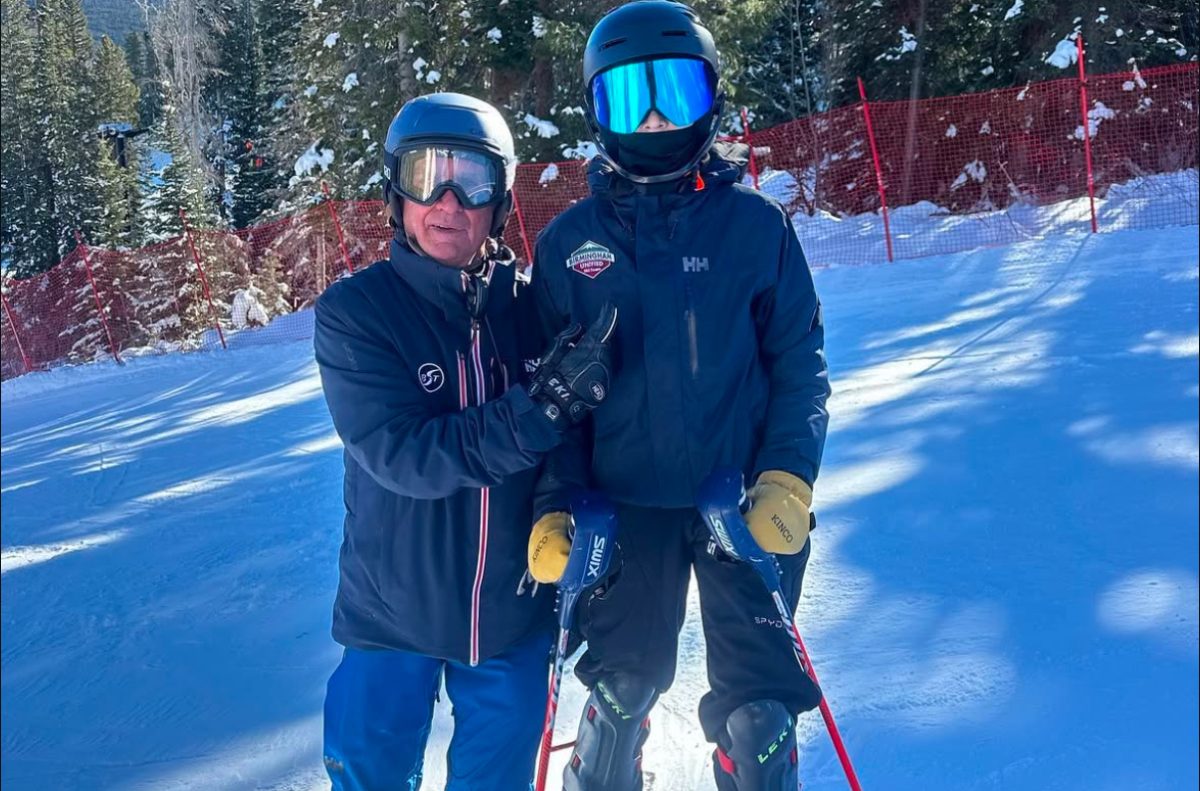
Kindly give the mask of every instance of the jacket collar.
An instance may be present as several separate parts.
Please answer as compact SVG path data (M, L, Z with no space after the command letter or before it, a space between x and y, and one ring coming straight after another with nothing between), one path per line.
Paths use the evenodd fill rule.
M695 170L675 181L647 185L635 183L620 176L600 157L593 159L588 168L588 184L593 195L605 201L618 222L628 235L634 236L638 205L648 201L654 201L655 212L664 212L668 240L673 238L681 217L693 201L704 197L705 192L726 187L740 180L744 174L745 163L730 155L729 150L715 146Z
M394 238L390 244L389 260L394 271L420 296L440 309L448 320L469 319L465 291L465 275L461 270L441 264L426 255L419 254Z
M704 190L739 181L745 173L745 162L740 161L738 150L728 147L715 146L695 170L675 181L649 185L638 184L621 177L600 157L593 158L588 167L588 184L593 195L611 200L617 200L630 196L669 195L689 196ZM704 187L697 186L697 174L701 177Z
M448 321L458 324L468 325L471 319L467 299L467 279L472 276L459 269L443 265L428 256L416 252L394 237L390 244L389 260L393 269L419 296L439 309ZM514 299L514 277L511 264L507 265L494 263L492 267L485 316L495 315Z

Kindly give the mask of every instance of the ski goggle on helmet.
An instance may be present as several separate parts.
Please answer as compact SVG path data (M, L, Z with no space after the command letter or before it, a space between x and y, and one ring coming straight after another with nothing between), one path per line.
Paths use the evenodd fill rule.
M614 66L600 73L592 80L591 89L595 117L598 123L616 134L634 133L653 109L677 127L686 127L696 122L714 107L715 78L705 61L687 57L664 57Z
M396 152L394 171L390 176L393 188L404 198L426 206L434 204L448 191L453 193L464 208L474 209L496 204L504 198L506 189L506 170L498 158L476 150L446 145L425 145Z

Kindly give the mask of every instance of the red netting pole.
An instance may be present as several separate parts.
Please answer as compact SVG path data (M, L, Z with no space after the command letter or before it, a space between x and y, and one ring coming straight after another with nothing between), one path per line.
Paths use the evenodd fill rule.
M336 230L343 259L348 271L353 275L355 270L349 256L340 220L330 194L328 185L325 181L321 181L322 189L326 198L326 203Z
M187 220L185 211L181 209L179 213L185 235L194 261L199 273L204 295L208 303L212 319L223 349L228 349L211 295L210 287Z
M886 197L886 190L884 181L867 98L863 81L861 77L857 79L861 102L861 107L864 115L867 132L872 153L878 193L880 198L888 262L894 261L892 241L890 233L890 225Z
M753 186L755 190L759 190L759 175L755 153L752 138L747 108L743 107L740 112L742 123L744 138L749 150L749 172L751 176Z
M525 222L517 196L517 192L514 185L512 192L513 208L518 220L519 231L525 252L527 264L532 264L533 260L533 256L530 244L527 236Z
M1092 233L1098 233L1098 227L1095 203L1094 174L1090 140L1091 132L1089 125L1088 110L1089 103L1088 99L1084 44L1081 32L1077 38L1077 54L1081 107L1081 112L1086 168L1088 193L1090 206Z
M26 373L32 372L32 367L21 342L11 310L8 300L6 295L1 295L3 302L3 308L15 340L19 352L21 356Z
M86 273L91 287L99 315L114 359L119 363L123 363L114 342L94 278L87 246L83 242L80 232L76 229L75 238L78 246L81 251Z

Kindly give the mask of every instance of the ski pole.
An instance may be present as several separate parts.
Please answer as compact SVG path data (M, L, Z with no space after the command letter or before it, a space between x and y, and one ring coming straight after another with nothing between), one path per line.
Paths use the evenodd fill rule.
M546 784L550 754L553 749L552 742L562 674L569 636L569 628L561 627L561 615L554 661L550 677L547 703L538 758L535 786L536 791L544 791Z
M572 504L572 518L574 525L574 534L567 564L562 577L557 584L558 635L549 684L545 716L535 778L535 791L545 791L550 753L554 750L552 743L563 669L567 654L570 630L573 623L575 607L583 593L603 581L609 567L615 543L616 523L615 511L603 496L595 492L588 492L577 497Z
M788 625L794 654L801 668L820 690L820 684L797 627L794 616L789 610L783 592L779 569L774 556L762 549L752 535L744 518L744 511L749 505L741 472L729 469L719 469L711 474L701 485L698 499L699 507L714 540L725 552L735 559L749 564L758 574L767 588L783 623ZM861 791L861 786L827 701L822 693L819 709L852 791Z

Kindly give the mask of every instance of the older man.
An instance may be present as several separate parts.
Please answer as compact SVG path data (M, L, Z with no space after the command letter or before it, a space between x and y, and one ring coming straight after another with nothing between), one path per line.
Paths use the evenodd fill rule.
M497 109L470 97L446 93L412 99L397 113L387 136L385 194L394 231L389 258L331 286L316 304L315 349L327 403L345 448L345 523L332 634L347 650L329 682L325 710L325 761L334 789L418 789L434 702L442 679L454 707L455 727L449 750L449 789L510 791L529 787L545 697L552 597L525 583L525 547L539 462L567 431L603 400L609 386L607 343L616 315L608 310L587 333L571 327L555 338L530 378L521 342L534 334L521 332L511 252L498 241L511 203L515 158L511 133Z

